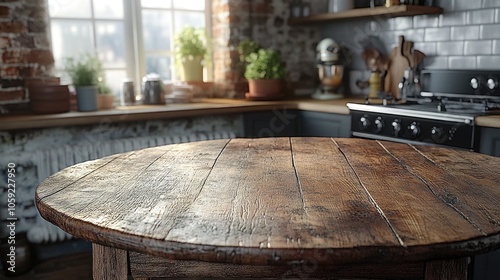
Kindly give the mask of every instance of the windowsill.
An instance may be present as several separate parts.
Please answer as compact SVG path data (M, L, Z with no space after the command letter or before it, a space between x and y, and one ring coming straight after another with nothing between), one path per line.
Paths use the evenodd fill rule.
M232 114L236 114L277 109L293 109L342 114L349 114L349 111L345 105L348 102L362 102L360 98L345 99L326 101L320 101L308 99L272 101L250 101L239 99L204 99L196 100L196 102L183 104L149 105L120 106L110 110L103 110L91 112L78 112L74 111L60 114L16 114L0 116L0 131L43 128L51 127L85 125L114 122L122 122L141 121L159 119L170 119L192 117L199 117L213 115Z
M209 116L213 115L234 114L271 110L275 109L280 110L299 110L349 115L349 111L345 104L349 102L363 102L363 98L354 97L328 101L323 101L308 99L301 99L274 101L250 101L239 99L200 99L193 103L181 104L153 105L120 106L110 110L103 110L92 112L71 112L60 114L49 114L45 115L35 114L24 114L0 115L0 131L44 128L53 127L87 125L115 122L125 122L142 121L158 119L171 119ZM500 116L496 115L482 116L476 119L476 124L480 126L496 128L500 128Z

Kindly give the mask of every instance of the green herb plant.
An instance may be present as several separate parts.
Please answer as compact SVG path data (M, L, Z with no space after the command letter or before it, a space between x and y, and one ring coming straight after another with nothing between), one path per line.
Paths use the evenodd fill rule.
M65 65L65 70L69 75L71 79L74 86L97 86L102 78L102 64L96 55L89 54L85 54L77 59L73 58L66 58Z
M259 79L283 79L285 75L285 70L284 66L281 61L279 53L273 50L269 49L260 49L256 52L253 52L246 56L246 60L247 64L244 75L246 79L258 80Z
M195 57L201 57L205 58L207 54L207 43L206 36L203 29L191 27L184 27L175 37L175 51L177 58L181 60L192 59Z

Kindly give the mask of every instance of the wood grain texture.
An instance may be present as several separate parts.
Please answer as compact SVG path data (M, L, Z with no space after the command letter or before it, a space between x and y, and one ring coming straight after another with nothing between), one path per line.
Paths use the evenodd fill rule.
M36 202L42 216L70 233L98 244L172 259L255 265L280 265L313 260L317 265L414 262L472 255L498 248L500 243L499 175L494 168L500 165L500 159L471 152L360 139L304 138L261 138L206 141L150 148L81 164L55 174L43 182L37 189Z
M110 280L114 279L119 280L126 280L128 272L128 262L127 251L99 245L97 244L92 244L93 266L93 280Z

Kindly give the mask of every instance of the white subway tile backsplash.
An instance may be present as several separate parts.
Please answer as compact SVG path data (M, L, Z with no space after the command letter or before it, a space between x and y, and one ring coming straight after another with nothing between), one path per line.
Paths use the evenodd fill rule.
M449 65L448 69L475 69L477 68L476 61L476 57L474 56L452 56L448 58Z
M480 39L495 39L500 38L500 24L493 24L491 25L484 25L480 26Z
M469 55L486 55L491 54L492 50L492 41L488 40L484 41L469 41L465 42L464 53L466 56Z
M496 0L481 0L483 1L482 6L484 8L500 7L500 1Z
M492 45L492 53L495 54L500 54L500 40L493 40Z
M489 24L494 23L495 11L494 9L484 9L486 10L481 10L471 11L467 13L467 24Z
M495 13L494 22L496 23L500 23L500 9L495 9ZM500 4L500 1L499 2Z
M456 11L468 10L479 9L481 8L482 1L480 0L453 0L453 3L454 1L453 9ZM444 0L440 2L446 2L446 0ZM452 0L448 0L448 1L452 1Z
M478 68L481 69L488 69L499 70L500 68L500 56L496 55L498 56L479 56L477 57L478 63Z
M451 40L475 40L479 39L479 26L461 26L457 27L451 27Z
M467 12L455 12L451 13L445 13L440 15L439 17L440 21L439 26L450 26L465 25L467 21Z
M451 28L447 27L443 28L429 28L425 29L425 41L429 42L430 41L449 41L450 39L450 32Z
M415 49L420 51L426 55L427 56L432 56L437 55L437 43L431 42L421 42L419 43L415 43L414 47Z
M414 42L423 42L425 38L425 29L410 29L402 32L402 35L404 35L406 39L410 40Z
M461 42L451 41L453 42L441 42L437 43L437 54L440 55L463 55L464 51L464 44L465 43Z
M421 28L428 27L426 28L433 27L438 27L439 25L439 16L431 15L424 15L422 16L416 16L413 18L413 22L414 28Z
M444 56L433 56L429 57L426 57L424 60L423 67L426 69L448 69L448 57Z
M398 17L396 18L391 18L389 21L389 28L392 30L404 30L413 28L413 21L411 17Z

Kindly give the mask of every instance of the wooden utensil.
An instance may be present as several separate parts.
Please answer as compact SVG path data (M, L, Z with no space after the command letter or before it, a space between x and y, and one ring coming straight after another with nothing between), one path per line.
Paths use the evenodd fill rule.
M404 36L399 36L399 42L398 46L393 49L390 56L391 60L391 63L389 68L388 73L385 79L385 86L384 90L389 93L391 93L393 97L399 99L400 97L398 86L399 83L404 74L404 72L409 66L409 62L407 58L403 54Z

